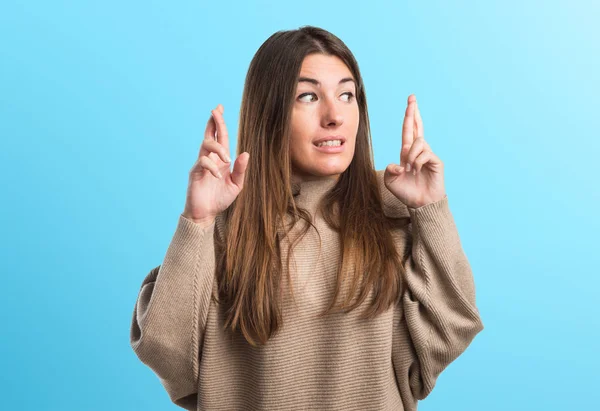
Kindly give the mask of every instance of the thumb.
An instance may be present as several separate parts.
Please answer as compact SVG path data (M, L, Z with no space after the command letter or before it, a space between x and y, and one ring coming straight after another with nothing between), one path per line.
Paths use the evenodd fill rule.
M403 173L404 173L405 169L404 165L399 166L393 163L392 163L387 166L385 170L385 174L389 176L397 176Z
M236 185L241 189L243 186L246 171L249 160L249 153L245 152L239 156L234 163L234 167L231 174L231 178L235 185Z

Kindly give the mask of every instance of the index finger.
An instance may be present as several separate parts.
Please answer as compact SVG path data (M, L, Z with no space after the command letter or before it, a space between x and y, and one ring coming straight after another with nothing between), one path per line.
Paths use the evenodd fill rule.
M412 93L408 98L407 108L406 108L402 132L401 162L401 164L404 164L406 160L406 157L413 143L414 135L415 109L415 105L416 97Z
M415 103L415 119L416 133L415 133L417 137L424 137L424 129L422 117L421 117L419 108L418 103Z
M223 115L224 108L220 103L215 110L214 108L211 112L213 115L216 125L217 132L216 135L216 139L220 144L224 146L228 153L229 151L229 144L228 133L227 129Z

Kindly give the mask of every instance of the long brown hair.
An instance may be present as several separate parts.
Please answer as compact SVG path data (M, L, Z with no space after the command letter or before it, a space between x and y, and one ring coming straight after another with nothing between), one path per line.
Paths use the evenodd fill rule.
M356 80L356 100L359 107L359 123L353 160L319 205L325 221L340 234L341 256L334 296L323 316L335 311L349 312L359 306L373 290L371 306L361 314L361 318L370 318L385 311L398 300L401 291L403 268L390 231L394 219L384 216L373 156L365 90L356 60L345 44L332 33L314 26L304 26L296 30L279 31L270 36L260 47L251 61L245 81L239 120L237 154L248 151L250 159L246 172L243 190L233 203L218 217L225 220L224 238L216 238L219 260L217 265L218 303L225 307L225 327L235 331L238 327L250 345L264 344L282 325L282 271L280 241L289 231L284 222L291 217L292 225L302 219L306 222L299 238L289 244L287 265L289 278L289 252L313 224L310 213L296 205L294 198L297 192L291 178L292 170L290 155L290 123L298 79L304 58L313 52L336 56L346 64ZM341 304L335 305L341 292L346 297ZM350 281L347 294L341 289Z

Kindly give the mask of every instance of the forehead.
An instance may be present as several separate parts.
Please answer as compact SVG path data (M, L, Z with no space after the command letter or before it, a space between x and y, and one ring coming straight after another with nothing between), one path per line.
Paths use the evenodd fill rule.
M328 84L337 85L339 80L344 77L353 77L351 72L344 62L338 56L328 56L321 54L312 54L305 57L302 64L300 74L301 77L311 77L326 85Z

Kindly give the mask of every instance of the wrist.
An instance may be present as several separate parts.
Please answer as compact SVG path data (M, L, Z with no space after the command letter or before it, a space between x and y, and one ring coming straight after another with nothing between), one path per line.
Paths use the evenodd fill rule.
M416 209L431 204L441 201L447 197L447 194L444 194L441 198L437 198L426 202L420 203L407 204L408 207Z
M185 212L181 214L182 217L190 221L195 224L205 227L209 226L214 222L215 218L213 217L198 218L194 218L188 214L187 215Z

